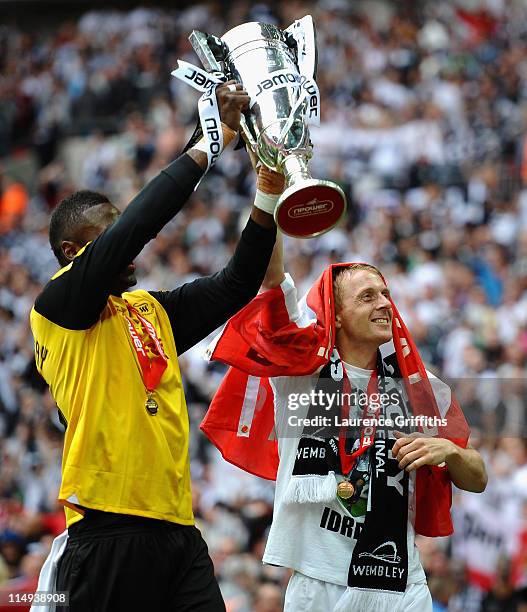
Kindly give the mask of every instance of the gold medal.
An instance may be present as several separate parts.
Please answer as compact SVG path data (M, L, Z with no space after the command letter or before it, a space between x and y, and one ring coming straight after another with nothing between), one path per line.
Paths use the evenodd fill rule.
M343 499L348 499L352 497L355 491L354 485L347 481L343 481L338 484L337 489L337 496Z
M150 395L147 398L145 406L148 413L153 416L157 414L158 410L158 404L154 398Z

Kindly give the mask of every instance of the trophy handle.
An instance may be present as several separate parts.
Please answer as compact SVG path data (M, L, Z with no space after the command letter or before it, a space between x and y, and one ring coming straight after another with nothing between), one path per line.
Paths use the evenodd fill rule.
M296 20L284 31L286 43L291 48L292 46L288 39L292 38L296 47L297 62L300 73L306 77L316 79L318 56L316 40L316 30L314 22L311 15L307 15L299 20Z
M189 40L193 48L203 65L208 71L224 73L224 69L216 57L225 51L225 46L224 42L215 36L194 29L189 36ZM250 130L243 113L240 119L240 125L242 134L245 140L252 149L256 152L257 143Z
M216 58L212 50L209 45L209 39L210 35L194 29L189 36L189 40L195 52L205 68L209 71L217 71L223 73L223 68Z

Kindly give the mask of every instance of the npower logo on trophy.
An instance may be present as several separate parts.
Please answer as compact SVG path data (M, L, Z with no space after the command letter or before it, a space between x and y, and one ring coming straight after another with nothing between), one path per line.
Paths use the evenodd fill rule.
M334 203L330 200L319 200L315 198L314 199L304 204L299 204L291 207L288 211L288 216L294 219L306 216L329 213L334 207Z

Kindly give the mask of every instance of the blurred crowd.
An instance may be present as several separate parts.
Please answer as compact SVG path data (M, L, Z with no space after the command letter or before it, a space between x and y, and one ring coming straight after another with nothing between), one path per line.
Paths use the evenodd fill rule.
M32 588L53 536L63 529L62 512L55 501L59 484L62 432L54 402L35 371L28 314L37 293L57 268L47 241L48 214L63 196L80 187L102 191L120 208L182 149L196 123L196 92L169 76L179 58L198 64L187 38L192 28L218 34L246 21L272 22L282 27L310 12L316 21L319 54L317 80L322 96L322 125L312 129L314 175L339 181L348 196L348 216L339 227L314 240L285 240L287 268L303 294L329 262L366 260L379 266L429 368L452 383L473 430L473 444L483 452L491 480L483 495L454 493L456 535L447 539L418 541L436 611L527 611L527 413L526 409L527 317L527 6L523 0L458 0L399 2L376 0L331 0L260 4L241 0L195 4L184 9L93 10L70 22L59 18L50 28L0 23L0 589ZM267 531L272 517L273 485L240 472L224 462L196 428L225 370L202 359L205 341L181 357L192 428L191 448L195 515L209 545L229 612L279 612L289 572L260 564ZM255 191L252 171L244 151L226 151L183 210L145 250L138 260L139 286L148 289L170 288L221 268L232 252ZM32 174L18 170L28 158L32 163Z

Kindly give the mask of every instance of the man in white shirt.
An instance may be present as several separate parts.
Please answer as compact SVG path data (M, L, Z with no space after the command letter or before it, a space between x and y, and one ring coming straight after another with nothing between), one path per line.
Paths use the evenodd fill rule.
M487 477L482 459L475 449L466 448L466 424L454 400L438 385L430 385L432 377L425 369L410 335L395 308L382 275L376 268L363 264L334 265L325 272L304 301L297 305L293 281L284 275L279 247L268 269L265 286L276 290L270 301L262 293L229 324L211 354L250 374L248 384L242 383L241 410L236 415L235 443L249 441L263 410L265 395L254 391L267 374L273 394L279 460L273 521L263 561L294 569L286 594L285 612L430 612L433 606L414 541L415 530L426 535L445 535L451 532L450 506L451 482L462 489L478 492L485 489ZM411 417L430 415L449 417L452 427L437 428L433 438L416 433L424 422L411 425ZM241 466L241 458L220 442L219 446L226 458ZM234 404L237 400L227 384L217 393ZM212 439L209 419L207 435Z
M286 492L294 471L300 440L280 433L286 432L284 417L291 414L291 399L316 387L317 375L303 376L270 378L274 393L275 415L279 435L278 442L280 461L277 478L273 522L263 559L265 563L290 567L294 572L287 589L285 607L286 612L333 611L347 590L351 554L364 525L365 511L351 513L357 502L347 509L338 496L326 503L291 503ZM378 366L378 349L392 340L392 307L387 286L377 268L360 264L339 270L333 281L335 309L336 348L352 388L366 394L371 375ZM397 610L425 612L433 607L425 576L414 541L415 537L413 526L415 470L422 465L438 465L445 462L454 483L462 489L482 491L486 484L486 474L482 459L475 449L462 449L448 439L408 436L397 439L392 451L399 466L409 472L407 534L407 575L405 593L396 600ZM285 277L276 258L272 262L265 282L268 287L284 282ZM295 411L297 421L308 416L309 406L300 406ZM393 607L387 592L380 601ZM369 488L366 483L361 493L362 499L367 498ZM373 444L364 453L376 452ZM315 454L317 448L309 447L310 455ZM349 611L357 612L356 603ZM370 610L379 611L378 605Z

